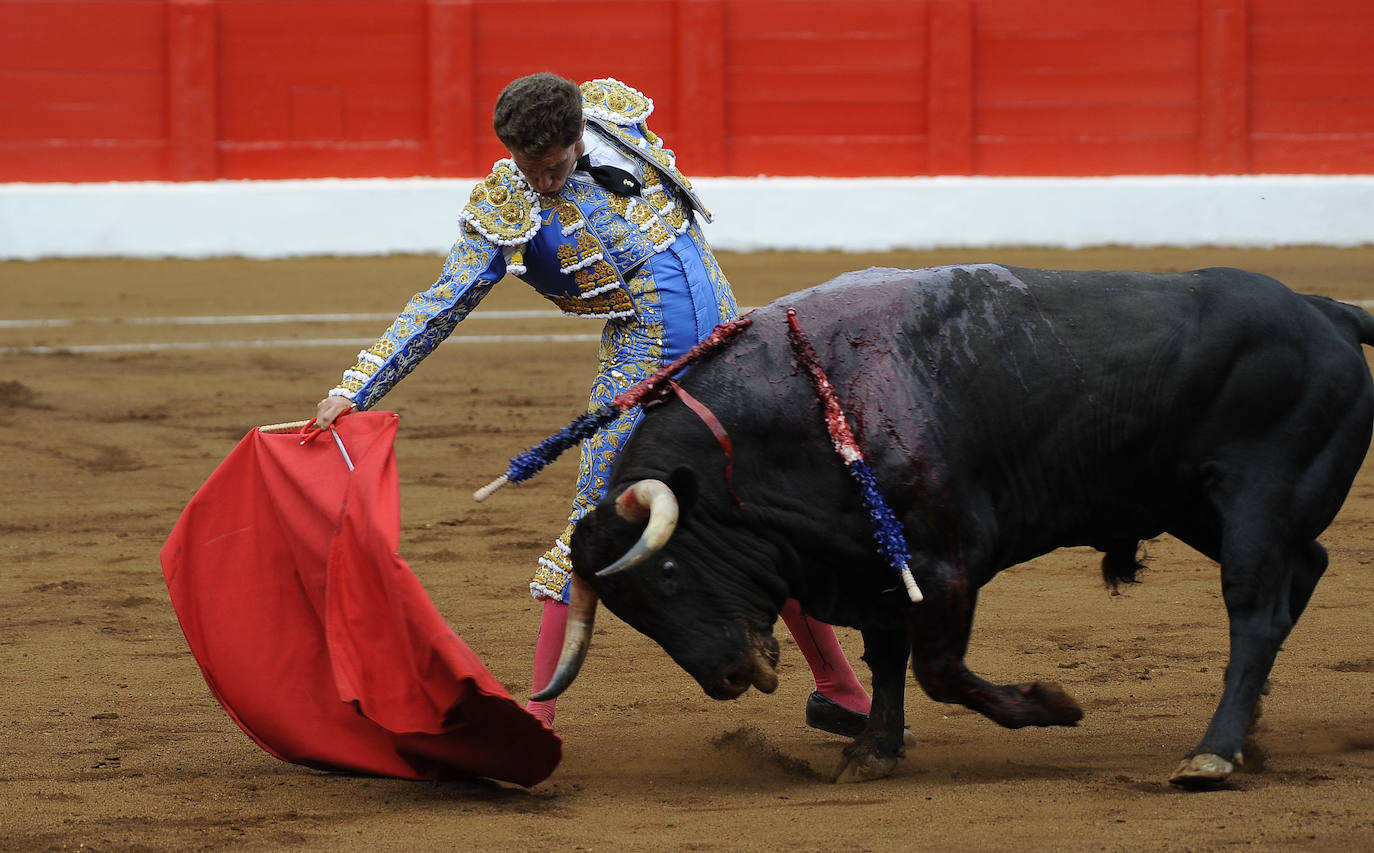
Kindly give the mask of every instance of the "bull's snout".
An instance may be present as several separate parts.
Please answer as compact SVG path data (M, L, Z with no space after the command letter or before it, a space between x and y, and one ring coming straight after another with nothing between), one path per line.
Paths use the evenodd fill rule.
M780 655L777 640L770 634L759 635L751 630L748 634L748 644L743 659L724 669L709 683L702 684L706 693L714 699L723 700L736 698L748 690L751 685L763 693L772 693L778 685L777 667Z

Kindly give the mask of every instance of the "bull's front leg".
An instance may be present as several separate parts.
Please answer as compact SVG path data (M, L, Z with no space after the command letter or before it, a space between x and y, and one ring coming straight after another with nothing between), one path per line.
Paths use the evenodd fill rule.
M964 663L978 592L969 588L966 577L953 566L944 563L921 582L927 598L918 608L919 615L912 623L911 649L912 669L923 689L933 700L961 704L1008 728L1031 726L1075 725L1084 715L1080 707L1057 683L1036 681L1005 685L990 683L971 672Z
M846 747L835 777L835 782L859 782L885 777L892 773L898 760L904 753L904 699L907 661L909 656L909 638L904 630L861 630L865 648L863 656L872 673L872 704L867 726L857 739Z

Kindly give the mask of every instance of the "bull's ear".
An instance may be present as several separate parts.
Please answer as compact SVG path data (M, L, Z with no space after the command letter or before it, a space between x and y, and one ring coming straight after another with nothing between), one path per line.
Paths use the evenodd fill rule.
M699 492L698 480L694 472L686 467L679 467L669 475L667 482L677 500L679 508L679 518L688 515L691 511L697 499Z

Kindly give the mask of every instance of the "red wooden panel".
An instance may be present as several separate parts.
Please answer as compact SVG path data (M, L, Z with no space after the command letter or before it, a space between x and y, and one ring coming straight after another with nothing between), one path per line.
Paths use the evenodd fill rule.
M1270 67L1253 69L1250 80L1257 97L1262 100L1290 101L1308 98L1329 101L1343 100L1357 102L1364 101L1374 95L1374 59L1364 67L1344 69L1318 68Z
M1255 136L1251 142L1252 169L1257 173L1374 174L1374 135L1326 138L1264 134Z
M675 0L516 0L473 0L474 9L480 20L503 26L508 51L521 52L524 38L557 37L566 41L570 33L585 35L628 33L636 35L652 31L661 32L665 46L671 46L671 34L675 19ZM577 45L569 44L563 55L577 53ZM638 45L647 50L648 45Z
M853 175L872 174L876 163L901 175L926 168L925 134L927 123L925 76L927 58L924 3L875 2L864 4L861 15L845 4L829 2L734 2L727 3L727 122L730 174Z
M466 48L473 41L474 19L472 4L466 0L434 0L427 5L427 132L432 164L429 174L440 176L478 175L473 149L474 137L478 124L474 108L474 68L471 51Z
M1049 107L1100 104L1147 104L1163 102L1193 103L1197 96L1197 73L1167 70L1123 72L1110 70L1096 71L1053 69L1018 72L1012 68L988 68L980 65L977 103L982 107L996 106Z
M420 2L277 2L236 2L220 4L221 58L220 135L227 141L311 139L366 140L404 139L419 140L425 136L427 118L425 8Z
M1344 65L1367 65L1367 41L1374 32L1374 14L1367 13L1343 22L1336 19L1317 21L1305 18L1282 22L1274 22L1275 26L1264 26L1250 18L1250 37L1254 49L1262 58L1308 65L1329 65L1332 61ZM1320 48L1318 52L1310 52L1312 47Z
M423 174L427 167L425 147L417 142L398 142L390 144L302 144L222 145L220 151L221 177L228 179L276 179L342 177L403 176Z
M677 47L675 0L581 0L564 2L537 0L515 4L493 0L474 0L474 35L470 47L475 74L476 108L483 133L490 134L490 117L497 95L508 82L522 75L547 70L578 81L599 77L615 77L654 99L659 108L651 122L659 125L676 89L674 59ZM568 39L570 31L578 34L575 40Z
M1169 136L1190 137L1195 134L1197 122L1195 105L1189 103L1089 104L1041 108L1014 105L985 108L978 112L976 130L978 134L1012 138L1080 137L1105 138L1136 138L1144 140Z
M743 105L732 102L727 111L727 125L733 137L744 135L765 136L808 136L812 135L837 136L855 135L872 136L906 135L923 133L925 125L924 115L916 110L883 110L861 111L852 103L811 103L801 112L786 104L758 103Z
M286 76L264 71L222 77L220 100L220 136L227 141L237 141L303 138L325 138L335 132L340 140L390 139L395 137L417 139L425 134L423 74L374 74L369 77L312 72ZM336 115L326 119L319 109L322 98L337 103Z
M925 100L924 77L921 67L913 67L896 72L880 69L852 69L842 74L781 69L730 69L726 76L726 91L731 102L737 104L751 104L761 102L801 105L814 102L852 103L857 111L870 110L892 104L920 104Z
M1340 134L1344 135L1357 134L1374 135L1374 89L1370 95L1360 100L1337 98L1296 100L1266 100L1254 107L1252 125L1257 133L1278 134L1294 134L1308 136Z
M674 0L580 0L567 2L532 0L516 4L494 0L474 0L473 66L476 70L477 114L481 134L490 135L490 117L497 93L513 79L534 72L551 71L577 81L600 77L614 77L650 95L657 103L671 101L677 86L673 67L678 43L675 31L676 7ZM661 130L664 112L655 112L654 126Z
M371 20L356 20L353 27L317 28L310 39L303 39L300 33L275 29L262 33L238 25L242 23L229 17L222 26L225 35L220 69L227 74L269 71L276 74L288 75L296 73L364 73L380 69L419 72L423 59L423 30L416 15L407 15L405 21L392 21L390 26L373 28Z
M1012 33L1087 33L1117 31L1147 32L1170 31L1191 31L1196 27L1197 0L1174 0L1095 2L1091 0L1037 0L1031 3L1020 0L976 0L976 28L983 34Z
M0 70L45 71L63 71L158 72L163 68L164 0L0 0Z
M1295 26L1343 26L1368 27L1371 23L1371 7L1367 0L1304 0L1300 4L1289 0L1247 0L1249 16L1257 28L1283 28Z
M161 2L42 2L6 0L0 3L0 139L29 139L42 150L51 140L158 140L164 133L163 49L165 24Z
M979 33L979 70L998 71L1004 74L1020 71L1030 73L1043 69L1075 68L1129 75L1131 71L1194 70L1197 64L1197 40L1195 31L1182 32L1139 32L1048 35L1023 33L997 34Z
M1370 25L1327 30L1304 30L1299 28L1268 32L1252 31L1250 42L1254 60L1257 66L1264 69L1325 69L1353 71L1370 68L1370 44L1374 37L1374 20Z
M425 13L424 0L276 0L220 0L218 6L222 30L227 37L242 42L241 47L250 48L266 43L290 43L297 55L304 53L323 58L340 65L367 60L366 57L334 53L333 48L340 46L359 48L393 45L399 41L416 41ZM272 60L297 61L292 56L266 57Z
M29 180L143 179L202 175L221 156L226 176L400 175L483 171L504 152L489 131L495 95L511 78L548 69L576 79L613 75L656 99L652 124L693 174L753 174L978 172L996 174L1228 171L1370 172L1374 129L1374 4L1366 0L1064 0L875 0L862 4L829 0L202 0L214 8L209 61L179 54L167 0L0 0L0 171ZM203 17L193 39L206 43Z
M161 75L134 73L46 72L0 72L0 139L88 139L131 140L160 138L164 131L164 92Z
M845 74L852 70L889 69L895 72L917 65L912 39L890 34L876 37L847 33L814 34L808 38L792 38L771 34L749 34L728 38L728 62L732 70L752 68L781 69L812 74L829 73Z
M1343 100L1358 102L1367 99L1374 91L1374 60L1367 66L1356 68L1323 67L1282 65L1271 63L1255 67L1250 78L1255 96L1261 100L1292 101L1309 99L1331 102Z
M724 172L726 165L726 95L724 10L722 0L682 0L677 6L677 36L676 67L678 80L675 101L684 114L692 116L692 121L683 123L671 144L689 152L691 161L702 171L708 174Z
M975 167L979 174L993 174L1162 173L1195 170L1198 111L1196 4L1192 0L1142 8L1110 3L1092 11L1071 3L1035 4L1036 19L1028 21L1014 4L978 3L978 53Z
M729 137L728 167L731 174L858 175L871 173L878 162L900 174L925 168L926 94L926 3L872 0L857 8L851 4L810 0L727 0L726 91L729 97L726 126Z
M427 75L410 73L393 75L375 74L356 78L351 76L342 78L347 96L347 140L378 140L394 138L421 138L425 135L427 123L423 110L424 90ZM403 87L407 97L399 98L395 95L399 87Z
M823 43L831 37L842 37L882 39L922 32L924 28L924 4L907 0L867 0L863 3L839 2L832 0L726 0L727 30L736 38L755 33L790 34L800 40Z
M491 165L500 159L510 156L490 131L485 136L481 137L475 147L476 170L474 174L481 175L487 174Z
M1199 24L1199 143L1199 169L1210 174L1239 174L1248 170L1249 100L1249 23L1246 13L1246 0L1203 0Z
M15 143L0 142L0 181L61 181L86 182L165 180L166 144L155 140L127 142L117 146L101 141L62 140Z
M1196 151L1192 139L1135 140L1131 139L1077 139L1001 142L980 139L975 144L975 165L978 174L996 176L1031 175L1060 176L1174 174L1188 174L1197 172Z
M1251 0L1252 160L1253 169L1282 172L1357 173L1374 171L1374 63L1370 59L1370 44L1374 42L1374 8L1369 3L1320 0L1297 7L1271 0Z
M937 174L970 174L973 170L973 136L975 120L975 51L974 14L969 0L936 0L928 5L929 27L927 38L930 48L926 85L928 171ZM902 164L892 163L899 170Z
M209 0L170 0L167 6L167 73L166 78L167 112L168 176L175 180L213 180L219 176L216 152L217 78L216 26L217 20L215 5Z
M927 170L925 137L866 137L831 136L827 137L739 137L732 139L729 154L728 175L750 177L762 175L848 177L885 176L896 174L924 174ZM893 163L901 165L894 170ZM708 197L703 200L710 206Z

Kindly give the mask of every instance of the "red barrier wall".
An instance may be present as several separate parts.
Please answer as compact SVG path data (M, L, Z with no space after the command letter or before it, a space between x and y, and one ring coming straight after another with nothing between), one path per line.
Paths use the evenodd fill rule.
M256 178L480 175L504 153L490 133L489 118L497 93L512 77L546 68L576 79L613 75L656 99L653 125L693 175L824 175L828 176L1329 173L1374 173L1374 3L1364 0L882 0L352 0L0 0L0 181L194 180Z

